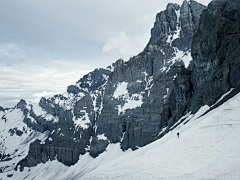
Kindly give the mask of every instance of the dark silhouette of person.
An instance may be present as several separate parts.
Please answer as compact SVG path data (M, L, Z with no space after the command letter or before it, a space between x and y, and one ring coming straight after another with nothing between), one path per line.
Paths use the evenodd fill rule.
M179 139L179 131L177 134L177 135Z

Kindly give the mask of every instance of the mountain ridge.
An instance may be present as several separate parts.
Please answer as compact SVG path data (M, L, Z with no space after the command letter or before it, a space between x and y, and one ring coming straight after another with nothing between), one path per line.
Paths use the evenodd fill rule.
M173 130L186 120L187 115L196 113L204 105L212 106L226 93L233 88L238 89L239 83L239 74L238 70L240 65L239 54L239 24L237 20L239 16L238 9L240 9L239 0L233 0L221 2L217 1L211 2L207 8L194 0L188 1L184 0L182 6L170 3L165 10L157 14L155 23L151 33L151 38L143 51L126 62L121 59L117 60L113 65L105 69L97 69L81 78L75 85L69 86L66 93L48 98L41 98L39 105L42 110L58 119L54 129L44 129L51 132L46 139L33 141L30 145L28 155L15 166L16 170L24 171L24 167L33 167L40 163L57 160L68 166L74 165L86 153L95 158L113 144L119 144L122 151L135 150L148 144L162 137ZM30 109L18 107L27 116L31 116ZM27 123L29 127L33 128L32 123Z
M155 24L152 31L156 33L164 36L161 46L158 46L153 43L148 43L149 48L138 54L126 62L120 59L114 63L114 70L110 73L105 86L103 85L101 90L95 90L96 93L91 94L91 91L87 90L90 94L86 94L74 103L73 109L70 108L60 119L59 124L63 123L65 127L59 127L60 131L54 131L49 138L53 139L50 149L48 148L49 144L41 144L38 142L30 145L30 150L28 156L18 164L22 167L27 166L33 166L40 162L45 162L48 158L42 159L41 154L52 159L56 156L58 160L66 165L74 165L78 160L78 156L70 154L75 151L79 154L89 152L92 157L97 157L100 153L104 152L107 146L112 143L120 143L123 151L130 148L134 150L146 144L153 134L157 133L167 126L166 132L185 112L185 107L191 96L189 92L190 87L189 70L184 68L188 66L191 59L189 41L190 36L185 35L188 29L192 32L194 27L193 22L189 17L196 17L197 14L191 16L191 8L194 7L200 11L205 7L194 1L188 2L185 0L181 6L172 4L168 5L166 11L157 15ZM68 141L72 141L72 133L76 135L81 134L85 136L69 146ZM73 94L79 92L73 86L69 86L68 93ZM68 137L65 145L56 143L63 137ZM174 88L179 88L179 97L177 102ZM157 29L163 24L167 24L165 29ZM84 81L90 77L88 74L81 80ZM178 77L178 81L174 81L177 74L183 74ZM181 43L186 36L188 43ZM85 86L77 85L75 87L85 88ZM185 86L185 91L182 91L181 86ZM70 129L77 129L73 133ZM65 123L70 122L70 126ZM153 38L155 33L152 33Z

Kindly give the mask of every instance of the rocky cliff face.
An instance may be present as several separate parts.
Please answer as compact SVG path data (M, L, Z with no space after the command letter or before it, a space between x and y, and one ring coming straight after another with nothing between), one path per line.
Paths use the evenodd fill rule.
M0 172L11 171L20 160L27 156L28 151L34 154L34 147L38 148L37 152L41 151L41 147L44 146L44 140L46 140L46 145L51 146L58 146L55 148L50 148L52 154L48 155L49 150L43 152L47 154L47 158L42 156L37 159L28 162L32 166L40 162L45 162L45 159L52 159L52 156L57 156L59 161L70 166L73 162L77 162L79 155L87 152L85 148L89 147L89 141L91 133L90 129L86 131L86 128L75 130L76 123L81 125L81 123L70 118L69 113L65 113L66 110L73 114L77 117L84 120L89 117L84 115L84 111L88 112L92 107L92 100L89 106L87 105L83 107L76 105L76 110L73 109L77 101L83 104L88 104L86 100L85 96L89 97L89 92L94 91L94 89L106 84L108 77L114 66L114 64L104 69L97 69L81 78L75 85L69 86L67 92L48 98L43 98L37 103L29 102L31 101L22 100L13 108L7 108L0 107L0 136L2 140L0 143L0 160L1 164L0 168ZM74 146L76 142L79 147L83 147L83 151L81 148L76 149L77 156L70 158L71 154L64 146ZM59 141L54 141L50 144L46 136L51 133L52 138ZM101 94L97 93L95 102L96 106L99 106L99 98ZM78 142L79 139L86 136L87 141L82 142L82 140ZM29 148L30 143L34 142L37 138L41 142L37 141ZM75 132L76 139L68 134L72 134ZM64 142L62 138L64 136L66 141L60 145L59 142ZM62 160L64 155L69 161ZM72 131L68 127L73 126ZM94 119L89 115L90 119ZM58 131L54 131L57 127ZM70 153L70 155L66 155L66 153ZM69 139L73 140L70 143ZM75 92L74 89L78 89ZM72 125L71 122L75 122Z
M188 1L184 0L182 5L175 4L169 3L165 11L158 13L156 17L156 21L152 30L151 31L151 37L145 49L148 49L150 45L156 45L163 48L167 46L166 42L174 47L176 47L180 50L185 51L189 50L191 47L192 38L199 19L200 15L205 8L205 6L196 2L192 0Z
M23 115L23 121L28 127L33 129L34 130L42 133L46 131L51 131L55 129L58 121L58 117L53 115L47 114L47 112L45 112L36 104L32 104L31 102L27 102L24 100L20 100L20 102L16 105L15 109L19 109L22 111Z
M83 76L75 85L71 85L67 87L67 92L63 94L59 94L47 99L46 98L42 98L39 103L39 105L49 113L60 118L63 114L65 109L66 110L70 110L74 108L75 103L86 95L94 92L99 88L107 83L108 77L114 67L114 63L112 65L107 67L106 69L100 68L93 71Z
M169 4L166 10L157 14L155 23L151 32L152 36L144 51L126 62L120 59L113 64L114 69L99 69L85 76L76 83L76 85L69 86L67 92L62 95L57 95L49 99L42 98L39 105L49 113L60 118L57 127L45 141L36 141L30 145L30 149L26 158L19 162L16 168L20 167L20 171L25 166L34 166L45 161L56 159L66 165L70 166L78 161L79 155L89 153L92 157L96 157L105 150L110 143L120 143L122 150L126 150L130 148L134 150L146 144L163 135L176 123L176 121L189 111L190 101L193 95L193 86L191 82L191 71L194 67L191 63L190 48L194 30L198 23L200 15L205 7L194 1L184 1L182 5L173 4Z
M221 96L232 88L235 88L239 86L239 80L240 74L239 70L240 66L240 22L239 20L240 16L239 12L240 8L240 0L235 0L225 1L215 0L209 4L208 9L204 11L201 16L200 23L196 30L193 40L192 47L192 54L194 65L195 66L192 73L192 83L195 94L191 102L191 111L196 112L199 107L206 104L211 105L217 101Z
M13 108L6 109L1 107L0 114L0 136L1 140L0 145L0 173L9 171L13 169L19 161L27 155L29 148L30 143L34 142L36 139L45 140L50 132L52 130L56 128L58 120L58 118L51 115L41 109L38 105L39 104L31 103L28 101L22 100Z

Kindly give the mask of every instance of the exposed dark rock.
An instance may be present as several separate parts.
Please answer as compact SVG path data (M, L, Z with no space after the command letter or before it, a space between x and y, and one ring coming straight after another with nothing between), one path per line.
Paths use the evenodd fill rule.
M14 108L5 108L0 106L0 111L4 112L10 110Z
M192 73L192 81L195 94L191 102L191 109L194 114L202 105L213 105L221 96L232 88L239 86L240 68L240 41L239 43L240 35L240 20L239 22L240 15L239 11L240 7L240 0L221 1L217 0L209 3L208 9L204 10L201 16L199 25L196 29L192 45L192 54L194 66L195 66Z
M84 92L84 93L86 92L80 89L76 86L74 85L70 85L69 87L68 85L67 92L69 93L78 94L80 92Z
M103 101L104 106L101 114L98 119L98 123L97 134L105 134L111 143L116 143L123 139L121 145L123 150L130 148L134 150L138 146L143 146L153 134L157 132L164 127L173 125L179 117L180 118L185 112L190 100L192 91L191 78L191 72L179 64L177 63L167 72L159 72L159 69L154 69L154 64L157 63L159 68L162 60L161 51L155 46L151 46L151 49L147 50L135 57L134 57L127 62L121 60L117 61L115 70L113 72L109 77L108 85L105 90L105 95ZM143 104L139 107L126 110L124 114L119 114L117 106L126 103L123 99L115 99L113 96L117 86L120 82L128 82L127 89L130 97L135 93L142 94L143 98L142 97ZM148 84L148 83L151 78L152 82ZM152 86L149 89L145 87ZM177 78L174 79L175 74ZM147 73L146 78L145 73Z
M7 174L8 179L9 178L13 176L13 174Z
M98 140L96 136L91 142L90 153L91 156L95 158L96 157L103 152L104 152L109 143L107 140Z
M29 127L39 132L51 131L55 129L57 121L56 123L54 120L50 121L41 116L37 116L33 110L33 107L30 103L28 106L25 100L20 100L20 101L16 106L15 108L20 109L23 113L24 117L23 122ZM51 108L50 112L53 111L52 113L56 116L60 114L59 112L59 108L62 113L63 113L63 109L56 105L56 108ZM9 133L14 134L21 135L21 133L15 129L14 131L14 129ZM44 99L46 98L42 98L40 102L43 106L44 104ZM33 118L34 120L34 121L32 120Z
M64 110L64 109L57 104L54 103L48 99L47 99L44 97L43 97L40 99L39 106L46 110L49 114L53 115L53 116L61 118L63 116Z
M1 154L0 152L0 162L3 161L1 162L6 161L9 159L10 155L11 154Z
M82 91L91 93L98 89L101 86L105 83L107 82L107 78L111 72L110 70L106 69L98 68L100 69L96 69L92 72L88 73L88 74L83 76L77 83L77 85Z
M239 44L240 28L239 16L240 16L240 0L232 0L226 1L216 0L211 2L206 10L204 10L199 21L199 24L196 28L193 38L191 51L193 59L191 65L191 81L189 81L189 75L187 75L187 86L186 90L187 96L187 106L178 108L187 112L196 113L202 105L207 105L212 106L206 113L222 104L239 92L240 74L239 75L240 63L240 48ZM216 104L213 107L212 105L225 93L229 91L231 88L235 88L233 91ZM167 128L162 134L156 134L148 141L151 142L161 137L168 132ZM174 97L178 97L174 93L171 102L174 102ZM180 85L175 84L175 87L182 87L181 83ZM171 127L171 129L175 128L177 124ZM177 89L173 92L177 93ZM189 102L189 97L191 98Z
M17 128L12 128L14 129L10 129L9 132L12 137L15 133L17 136L20 136L24 133L22 131Z
M182 47L186 47L189 48L191 47L192 39L195 29L198 24L198 21L202 12L205 8L206 7L201 4L200 4L195 1L191 1L187 2L188 1L184 0L183 4L182 4L180 12L181 12L181 18L180 16L181 26L181 35Z
M26 106L27 106L27 104L25 100L21 99L20 102L17 104L16 108L18 108L21 109L22 112L24 112L24 114L27 114L28 112L26 111ZM25 112L24 112L25 111Z
M149 138L154 134L159 132L163 127L170 127L189 110L190 99L192 95L191 71L186 69L181 61L177 61L171 64L171 59L175 57L175 47L186 52L190 50L194 30L204 6L194 1L184 1L182 6L175 4L169 4L166 10L159 13L156 17L156 21L151 32L151 39L143 52L126 62L121 59L116 62L114 72L110 74L108 84L105 90L105 95L103 101L104 106L101 114L98 119L98 125L97 134L105 134L111 143L118 143L122 138L121 146L124 151L129 148L134 149L138 146L142 146L149 142ZM128 82L127 89L130 97L135 93L143 95L143 104L139 107L127 110L122 114L118 112L118 105L122 106L126 103L123 98L118 99L112 98L118 84L123 82ZM179 31L179 37L175 38L172 43L168 41L168 37L175 34ZM152 77L151 84L149 82ZM162 70L165 68L169 70Z
M203 116L205 115L214 109L218 108L220 106L231 98L238 94L240 91L240 86L235 87L229 94L228 94L221 100L219 101L209 108L209 110L207 110L204 114L200 115Z
M58 126L55 131L51 134L45 142L41 142L40 140L36 140L35 142L31 143L29 151L28 156L17 164L16 169L20 166L20 170L22 171L24 167L30 167L35 166L40 163L44 163L48 161L48 160L52 160L56 159L64 164L68 166L75 164L78 160L80 154L86 154L86 149L90 144L89 140L91 135L91 129L86 129L80 128L76 129L74 123L73 118L73 114L69 111L65 111L63 117L59 121Z
M157 14L156 19L154 26L151 31L151 37L145 49L147 49L152 45L156 45L163 48L165 45L166 47L165 42L166 42L169 35L173 35L177 30L177 28L181 29L180 34L180 38L175 39L172 43L172 47L176 47L180 50L185 51L191 48L191 44L193 35L195 30L195 27L198 25L198 21L202 12L206 7L203 5L193 0L188 1L184 0L182 5L180 6L176 4L169 3L165 11L163 11ZM179 17L177 13L179 13Z
M156 15L156 20L154 24L154 26L151 31L151 36L150 40L147 45L145 49L145 50L149 49L150 45L156 45L160 47L164 46L167 39L167 36L172 32L170 31L174 31L178 30L176 28L178 24L177 23L177 17L176 10L177 12L180 8L181 7L177 4L175 4L169 3L165 11L162 11Z

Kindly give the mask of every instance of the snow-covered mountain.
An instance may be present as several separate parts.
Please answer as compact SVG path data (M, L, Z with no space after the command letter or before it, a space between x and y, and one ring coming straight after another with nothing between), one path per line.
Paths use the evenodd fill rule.
M29 104L24 101L20 101L15 108L11 109L5 109L1 108L0 113L1 117L0 126L0 134L1 138L0 147L0 162L1 166L0 168L0 172L5 172L14 169L16 165L21 159L27 155L29 148L30 143L35 141L37 139L44 141L48 136L50 132L48 130L40 132L42 128L36 120L45 121L57 122L58 119L48 114L41 109L38 105L33 103ZM27 125L32 124L32 128ZM37 125L36 129L33 127ZM25 107L21 106L25 104ZM35 115L36 119L33 118ZM24 112L23 110L24 107Z
M240 94L238 94L217 108L204 115L203 114L212 107L206 106L201 107L196 114L188 114L180 120L178 127L171 131L162 138L154 142L135 151L129 151L122 152L119 147L119 144L108 146L107 150L94 159L88 153L81 157L78 163L69 168L60 163L56 160L40 164L34 167L25 168L23 172L18 171L13 174L13 179L68 179L70 180L79 179L83 180L88 179L96 180L115 179L168 179L177 180L182 179L186 180L201 179L238 179L240 174L240 158L239 154L240 148L240 138L239 134L240 130L239 112L240 104ZM227 92L220 100L227 96ZM178 139L177 132L181 132Z
M189 179L197 177L206 178L200 175L209 165L204 158L209 151L204 151L204 147L211 149L217 138L214 133L219 122L208 120L224 113L223 107L228 107L228 103L237 104L240 80L239 31L239 20L240 2L236 0L223 1L217 0L211 2L207 8L194 0L184 1L181 5L169 3L165 10L157 14L155 23L151 33L151 37L144 51L133 57L128 62L120 59L105 69L97 69L87 74L74 85L70 85L65 93L48 98L42 98L38 104L22 100L12 109L1 108L2 124L0 134L5 140L1 147L1 172L0 177L5 178L46 179L120 179L128 174L127 179L142 177L150 179L158 178L173 179L181 178ZM189 153L193 159L184 162L188 168L182 168L174 174L169 163L175 159L180 163L184 151L189 152L192 148L193 154ZM141 162L148 164L155 155L156 159L156 151L160 151L159 158L152 168L140 168ZM203 150L203 161L196 155L199 153L194 144L189 142L194 140L199 141L195 134L202 138L199 149ZM225 124L236 127L231 133L235 139L235 134L238 130L238 123L230 121L236 117L231 114L233 118L227 119ZM201 161L193 171L189 170L191 161ZM216 175L210 174L209 178L227 177L220 174L220 168ZM221 146L228 145L232 147L231 143L224 140ZM160 175L152 172L159 166ZM224 131L228 131L228 125L222 124ZM176 139L176 132L180 131L180 138ZM117 172L117 168L122 168L123 172ZM215 141L209 141L208 137L212 137ZM179 145L175 150L173 143ZM162 166L166 163L170 168ZM11 140L15 138L18 144ZM141 169L142 173L138 172L137 168ZM217 136L222 137L217 131ZM225 172L231 173L231 169ZM232 112L237 111L234 107ZM204 141L208 142L204 146ZM225 162L230 163L229 159ZM149 157L150 161L146 162Z
M77 101L81 99L87 94L94 91L92 95L97 97L97 90L95 93L96 88L104 87L107 81L108 76L112 70L115 64L104 69L96 69L83 77L75 85L71 85L67 88L67 92L47 98L42 97L39 103L34 103L30 101L22 100L13 108L6 108L0 107L1 126L0 127L1 142L0 153L1 160L0 171L2 172L9 171L13 170L18 162L26 156L29 150L30 143L32 143L38 139L42 145L49 135L57 126L60 117L62 117L65 110L73 110L74 105ZM81 122L78 124L81 125Z

